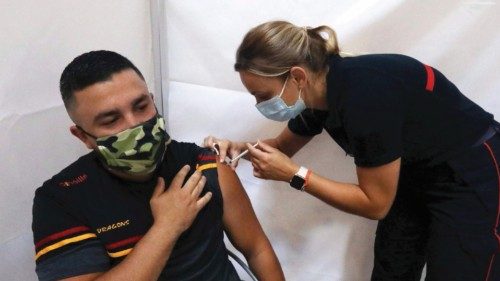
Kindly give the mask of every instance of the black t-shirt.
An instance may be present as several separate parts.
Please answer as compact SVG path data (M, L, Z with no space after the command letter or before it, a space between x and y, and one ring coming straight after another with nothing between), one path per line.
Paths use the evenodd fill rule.
M453 83L437 70L410 57L394 54L377 54L349 57L331 56L327 78L327 96L329 111L323 111L306 109L297 117L289 121L288 126L293 133L306 136L313 136L320 133L324 127L331 136L347 153L355 158L356 165L366 167L380 166L401 157L403 161L436 164L456 155L477 142L493 122L493 116L464 96Z
M96 157L96 153L92 152L82 157L38 188L35 194L33 209L33 230L36 254L36 271L40 280L55 280L89 273L106 271L123 260L152 225L153 219L149 202L156 183L156 177L144 183L135 183L123 180L112 175L103 168ZM199 212L192 225L178 239L159 280L236 280L237 273L228 258L223 239L223 200L218 181L215 156L209 150L201 148L193 144L172 141L167 147L164 161L157 174L164 177L166 188L180 168L186 164L192 166L186 181L195 169L201 170L207 179L202 195L210 190L213 195L208 204Z

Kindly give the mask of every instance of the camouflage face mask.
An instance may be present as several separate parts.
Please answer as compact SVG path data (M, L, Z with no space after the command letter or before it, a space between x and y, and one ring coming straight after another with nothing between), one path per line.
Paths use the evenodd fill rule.
M166 151L166 145L171 140L165 129L165 123L162 116L158 115L149 120L132 128L127 129L114 135L104 137L100 137L96 139L98 153L101 161L104 165L113 170L117 170L132 175L147 175L154 171L162 160Z

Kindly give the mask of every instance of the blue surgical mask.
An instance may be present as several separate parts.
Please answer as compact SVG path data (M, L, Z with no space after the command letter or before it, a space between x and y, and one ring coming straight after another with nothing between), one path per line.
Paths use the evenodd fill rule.
M299 89L299 96L297 100L294 105L288 106L281 97L284 91L288 78L288 76L284 84L280 94L268 100L256 104L256 108L267 118L272 120L281 122L289 120L295 117L301 113L306 107L306 106L300 95L301 95L301 89Z

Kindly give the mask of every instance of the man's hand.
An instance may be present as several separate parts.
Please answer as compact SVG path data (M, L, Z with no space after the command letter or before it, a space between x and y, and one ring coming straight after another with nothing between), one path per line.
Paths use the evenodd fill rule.
M212 192L207 192L203 197L199 197L203 189L207 179L199 171L195 171L183 186L182 185L190 169L187 164L178 172L172 181L169 188L165 191L165 184L163 178L159 177L154 192L150 201L151 208L154 219L154 224L164 229L170 229L179 235L191 226L194 219L200 210L208 203L212 196Z

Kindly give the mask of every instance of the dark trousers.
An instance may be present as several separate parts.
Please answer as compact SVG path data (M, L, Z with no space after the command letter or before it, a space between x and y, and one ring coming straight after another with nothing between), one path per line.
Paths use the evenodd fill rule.
M468 280L495 281L500 280L500 193L500 134L497 134L482 144L474 147L465 153L445 163L432 166L402 163L399 185L395 201L388 214L378 225L375 242L375 256L372 280L420 280L423 267L427 263L426 280Z

